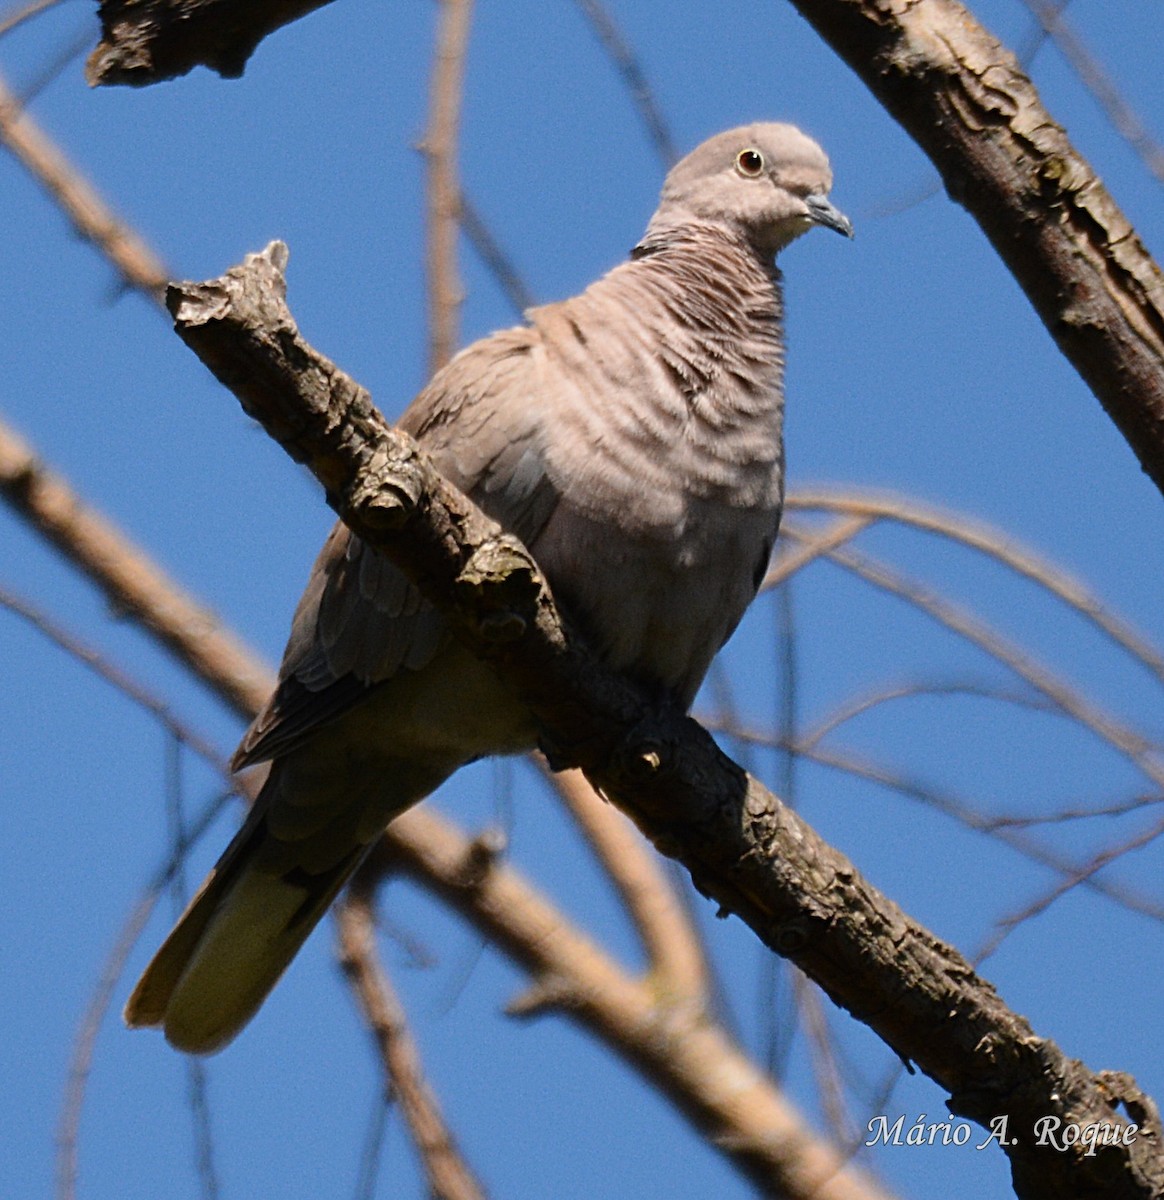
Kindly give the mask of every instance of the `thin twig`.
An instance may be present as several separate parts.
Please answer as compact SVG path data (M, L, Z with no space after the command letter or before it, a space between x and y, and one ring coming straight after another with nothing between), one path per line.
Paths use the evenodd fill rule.
M992 819L989 823L992 828L1027 828L1102 817L1120 817L1164 804L1164 794L1141 794L1128 799L1103 804L1068 808L1057 808L1054 812L1029 816L1002 815Z
M112 263L126 286L145 292L156 301L161 301L168 275L164 266L130 227L120 220L87 180L77 172L48 136L39 128L4 82L0 78L0 140L26 168L71 222L80 236L92 244Z
M1012 828L995 825L969 805L946 792L920 784L901 775L860 758L851 752L820 748L804 754L809 760L879 784L943 813L968 828L982 833L1005 844L1028 859L1052 870L1063 879L1076 881L1132 911L1138 912L1158 922L1164 922L1164 903L1127 886L1113 881L1095 878L1093 872Z
M776 588L807 566L828 554L832 550L851 541L874 523L875 517L859 515L836 521L825 531L802 537L799 548L792 548L785 540L779 543L780 549L760 584L760 590L764 591ZM786 502L786 507L794 507L791 496Z
M663 870L662 861L625 815L601 798L579 770L569 770L550 775L546 773L613 883L643 942L653 983L667 1003L705 1004L708 977L708 966L701 941Z
M161 886L148 891L137 901L103 967L78 1031L70 1061L56 1138L56 1200L75 1200L78 1174L78 1148L80 1121L97 1039L115 989L131 952L153 912L161 891Z
M974 615L878 560L847 547L829 551L828 558L876 587L897 596L959 635L1008 668L1076 720L1129 759L1152 781L1164 787L1164 767L1157 758L1154 744L1142 734L1104 711ZM786 521L785 532L798 541L812 537Z
M802 488L787 498L786 506L789 511L822 509L849 514L853 519L888 520L948 538L988 556L1036 584L1068 605L1164 683L1164 654L1129 623L1108 609L1094 592L1060 568L1039 557L1034 551L1016 542L1011 536L982 523L899 496L862 495L844 491Z
M446 1123L435 1095L424 1079L418 1048L409 1030L402 1006L376 954L372 897L364 888L353 885L346 893L335 911L338 934L338 960L359 1002L366 1023L376 1043L385 1078L410 1131L426 1175L430 1194L437 1200L482 1200L485 1192L465 1162Z
M205 833L234 793L228 790L213 799L187 828L186 841L172 852L167 861L142 891L125 922L101 970L74 1042L56 1135L56 1193L58 1200L74 1200L78 1174L78 1145L80 1122L97 1039L129 956L141 935L163 891L173 877L189 848Z
M83 55L91 42L91 32L86 28L67 42L48 60L40 64L34 76L25 83L16 99L21 109L25 109L49 88L79 58Z
M801 972L793 976L793 985L800 1024L804 1026L817 1093L820 1098L822 1113L833 1138L838 1145L847 1145L853 1141L855 1132L852 1119L845 1100L846 1088L835 1050L835 1042L829 1027L828 1015L824 1008L820 991Z
M1123 97L1108 73L1062 13L1063 5L1047 0L1023 0L1026 6L1100 107L1119 136L1123 138L1158 182L1164 183L1164 152L1133 108Z
M536 300L513 261L500 244L462 187L459 195L458 210L460 225L483 264L492 275L518 317L536 304Z
M1055 705L1048 700L992 685L967 682L919 682L890 685L873 692L856 696L839 706L835 711L819 721L795 742L797 749L802 752L815 747L826 737L851 721L882 705L902 699L940 697L975 697L1066 717Z
M173 921L177 920L186 906L189 894L185 870L186 855L184 851L188 843L189 833L185 810L182 750L183 742L172 734L167 740L165 796L168 831L175 865L169 885ZM208 1082L205 1062L189 1055L183 1064L187 1082L187 1092L195 1139L195 1168L204 1200L216 1200L219 1194L208 1093Z
M463 78L473 0L439 0L439 19L431 85L429 126L421 148L427 160L427 249L426 263L429 319L429 375L435 374L452 356L458 344L458 310L464 295L457 273L456 252L460 193L456 164Z
M60 4L63 0L32 0L21 7L14 8L8 15L0 18L0 39L29 20Z
M639 60L630 44L619 29L607 7L598 0L574 0L577 6L589 22L629 93L657 153L664 171L668 170L678 159L677 148Z
M0 584L0 606L21 617L66 653L91 670L132 702L145 710L178 741L187 745L225 775L227 771L226 762L212 743L175 715L167 703L94 648L87 644L27 599Z
M1016 824L982 814L970 804L947 792L920 782L842 748L825 748L804 741L791 747L792 751L806 760L876 784L949 816L965 827L1001 842L1025 857L1067 879L1077 879L1087 870L1084 866L1065 858L1036 841L1021 834ZM1089 878L1084 881L1086 885L1119 905L1164 923L1164 904L1133 889L1110 881ZM721 726L714 717L701 716L701 720L710 730L772 748L780 748L782 744L772 733L740 726Z
M983 946L976 957L976 963L984 961L994 953L1010 933L1021 924L1046 911L1058 900L1078 886L1090 883L1096 874L1114 861L1154 842L1164 834L1164 819L1161 819L1122 842L1098 852L1072 877L1063 879L1054 887L1019 911L997 921L994 934Z
M83 502L62 478L46 467L23 440L0 420L0 497L106 594L115 612L146 627L173 655L237 711L249 719L265 701L272 685L272 672L209 612L172 584L146 554L98 512Z
M388 1119L392 1106L391 1088L379 1089L369 1123L369 1127L361 1154L359 1171L354 1195L356 1200L375 1200L381 1159L388 1128Z

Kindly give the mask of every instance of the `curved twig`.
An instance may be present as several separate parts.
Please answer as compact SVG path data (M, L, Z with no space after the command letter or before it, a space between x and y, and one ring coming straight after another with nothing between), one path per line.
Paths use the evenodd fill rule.
M904 600L962 637L1008 668L1081 724L1128 758L1152 781L1164 787L1164 765L1159 762L1154 742L1102 710L972 614L876 559L847 547L829 551L827 557L871 584ZM810 536L786 522L785 533L797 540L807 540Z
M1048 700L986 684L963 682L905 682L853 697L822 719L796 741L796 749L801 752L814 748L827 736L851 721L881 705L908 698L964 696L981 698L1066 717L1057 707Z
M984 554L1036 584L1065 603L1164 683L1164 655L1129 623L1110 611L1093 591L1006 534L979 522L898 496L883 496L822 489L799 489L786 500L788 510L823 510L848 514L854 519L886 520L942 536Z

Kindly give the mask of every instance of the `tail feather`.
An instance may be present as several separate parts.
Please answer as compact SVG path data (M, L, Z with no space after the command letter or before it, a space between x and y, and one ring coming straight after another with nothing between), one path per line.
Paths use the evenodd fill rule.
M291 809L285 792L298 791L293 775L276 763L252 811L146 969L126 1004L123 1017L130 1027L161 1027L171 1045L190 1053L209 1054L225 1046L255 1014L390 818L430 791L444 773L400 772L389 790L381 779L374 795L357 787L317 797L333 816L308 837L296 838L283 820Z

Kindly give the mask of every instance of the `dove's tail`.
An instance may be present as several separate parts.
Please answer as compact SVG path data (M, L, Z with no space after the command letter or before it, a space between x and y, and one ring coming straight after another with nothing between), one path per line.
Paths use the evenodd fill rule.
M360 864L389 819L429 792L432 786L408 787L394 798L351 797L331 809L331 820L317 822L322 805L290 802L281 792L288 791L277 764L247 819L147 967L124 1008L124 1019L129 1026L162 1027L170 1044L188 1053L207 1054L226 1046L253 1017L347 880Z

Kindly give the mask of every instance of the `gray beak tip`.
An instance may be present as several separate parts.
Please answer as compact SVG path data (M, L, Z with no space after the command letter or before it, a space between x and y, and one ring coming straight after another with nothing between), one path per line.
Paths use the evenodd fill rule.
M834 230L851 239L855 236L851 221L823 195L810 195L804 199L810 216L815 223Z

